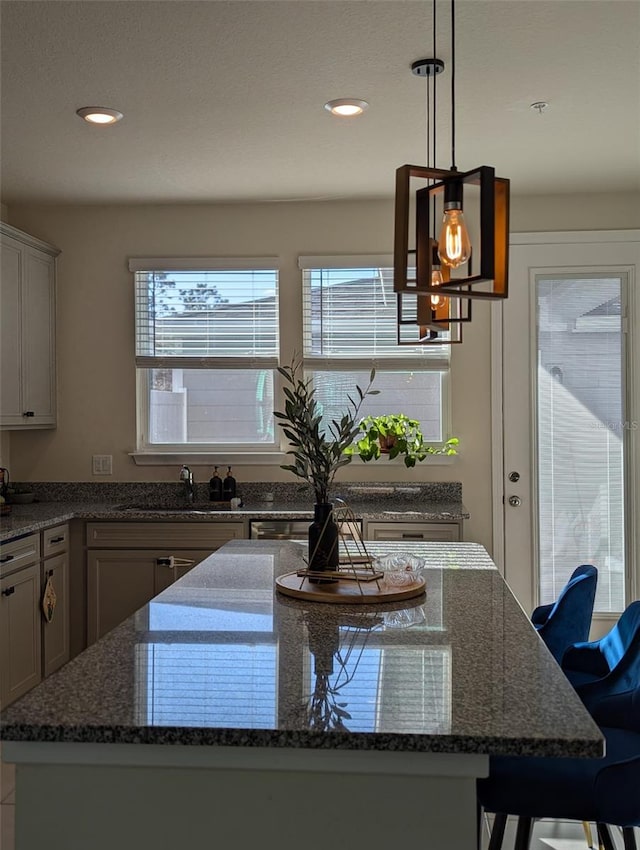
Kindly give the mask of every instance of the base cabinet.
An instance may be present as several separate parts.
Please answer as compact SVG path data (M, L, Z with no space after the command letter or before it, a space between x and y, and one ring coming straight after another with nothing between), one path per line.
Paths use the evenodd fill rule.
M113 629L194 566L210 555L210 550L159 550L90 550L87 555L88 619L88 643L92 643Z
M133 522L87 522L87 644L91 644L114 628L226 542L244 537L244 522L211 523Z
M69 525L65 524L45 530L42 534L42 596L49 581L55 595L55 606L50 622L43 615L42 624L42 672L44 678L54 672L70 659L69 562Z
M392 541L405 542L418 541L445 542L462 540L462 521L442 522L401 522L367 521L365 525L365 538L374 541Z
M69 660L69 526L64 524L3 543L0 547L0 708L4 708L56 670ZM56 598L50 622L43 614L43 600L48 581Z
M40 565L39 560L0 579L0 706L2 709L41 681L41 631L40 598Z

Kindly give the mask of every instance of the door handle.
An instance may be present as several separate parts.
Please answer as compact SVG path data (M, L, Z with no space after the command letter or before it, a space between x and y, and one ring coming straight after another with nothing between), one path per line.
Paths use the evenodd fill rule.
M509 497L508 501L510 506L515 507L519 507L522 503L522 501L520 497L514 495Z

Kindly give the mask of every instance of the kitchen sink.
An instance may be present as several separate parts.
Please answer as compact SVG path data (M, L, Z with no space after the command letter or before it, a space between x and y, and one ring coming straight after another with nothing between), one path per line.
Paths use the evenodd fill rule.
M204 514L230 511L230 506L223 503L218 504L216 503L207 502L205 503L195 503L191 505L176 505L172 506L148 504L143 503L135 504L127 504L117 505L112 508L115 511L123 512L125 511L164 514L187 513L200 514Z

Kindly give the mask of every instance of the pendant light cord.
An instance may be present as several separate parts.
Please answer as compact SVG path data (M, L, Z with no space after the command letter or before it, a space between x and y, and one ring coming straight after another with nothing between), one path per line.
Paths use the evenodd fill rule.
M455 158L455 0L451 0L451 108L452 112L451 117L451 152L452 170L456 169Z
M430 159L431 121L430 90L430 81L427 75L426 82L426 100L425 104L426 114L426 167L430 169Z
M437 97L437 70L434 64L433 87L433 126L434 130L433 135L433 167L437 168L436 149L436 140L437 142L436 125ZM437 19L436 12L437 0L433 0L433 20L432 27L433 31L432 36L432 46L434 61L437 57L436 46L436 29Z
M433 167L437 169L437 150L436 146L437 142L437 75L434 63L433 89ZM433 0L432 31L432 54L435 60L437 57L436 43L437 39L436 33L437 27L437 0ZM435 242L436 237L436 199L434 194L432 201L432 235Z

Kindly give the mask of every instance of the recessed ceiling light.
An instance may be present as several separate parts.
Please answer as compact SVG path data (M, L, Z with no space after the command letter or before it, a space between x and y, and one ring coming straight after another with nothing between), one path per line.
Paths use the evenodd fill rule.
M85 107L77 110L76 113L88 123L103 125L111 124L115 123L123 118L123 114L117 110L103 107Z
M367 102L359 99L347 98L342 98L328 101L323 107L334 115L345 117L349 117L361 115L369 106Z

